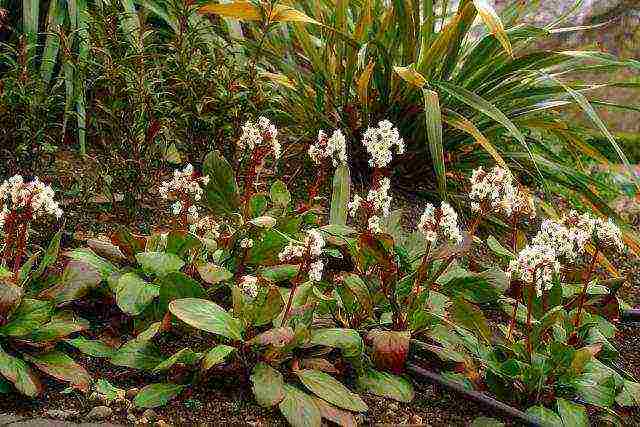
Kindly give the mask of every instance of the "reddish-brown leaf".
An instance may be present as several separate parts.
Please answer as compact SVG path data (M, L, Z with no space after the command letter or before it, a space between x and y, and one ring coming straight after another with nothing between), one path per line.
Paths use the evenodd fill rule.
M371 343L373 350L373 360L378 369L396 374L400 374L404 368L408 353L410 341L410 332L405 332L389 331L373 330L366 337Z

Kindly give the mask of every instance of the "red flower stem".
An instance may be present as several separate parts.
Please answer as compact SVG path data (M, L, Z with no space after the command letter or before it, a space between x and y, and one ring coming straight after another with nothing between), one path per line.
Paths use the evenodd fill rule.
M531 284L530 293L528 297L527 310L527 328L526 347L529 354L530 360L531 361L533 352L531 340L532 328L532 319L533 297L535 292L536 272L534 270L533 281Z
M295 293L300 283L303 272L307 272L309 263L307 254L300 265L299 271L292 281L292 286L286 307L280 326L283 327L289 317Z
M13 271L16 276L16 278L20 268L20 262L23 256L26 244L26 239L27 227L28 223L25 222L21 225L16 246L16 250L14 262Z
M599 252L599 248L596 247L594 254L589 267L584 277L584 282L582 290L579 301L578 309L574 321L574 325L577 330L581 322L581 318L584 304L586 299L586 295L589 283L593 275L595 269L595 265L598 258Z
M513 311L507 336L507 340L511 339L517 321L518 297L517 295L514 296ZM514 214L512 217L512 221L511 248L514 255L516 254L517 250L517 216Z
M5 247L2 259L2 263L8 263L12 247L14 243L15 237L15 224L13 218L9 218L5 224L4 231L6 236Z

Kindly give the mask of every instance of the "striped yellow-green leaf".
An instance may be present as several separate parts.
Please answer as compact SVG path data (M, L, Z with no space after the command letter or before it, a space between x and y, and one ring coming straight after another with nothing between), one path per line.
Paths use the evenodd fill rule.
M513 57L513 50L510 41L503 24L500 18L491 4L486 0L472 0L481 18L490 31L500 42L509 55Z
M442 199L446 199L446 174L444 158L443 136L442 125L442 116L438 93L427 89L423 89L423 93L425 114L425 119L429 149L431 156L433 167L437 177L439 193Z
M333 188L330 212L330 224L339 225L346 225L347 217L347 208L350 197L350 190L351 184L349 167L346 165L340 165L336 170L333 181Z

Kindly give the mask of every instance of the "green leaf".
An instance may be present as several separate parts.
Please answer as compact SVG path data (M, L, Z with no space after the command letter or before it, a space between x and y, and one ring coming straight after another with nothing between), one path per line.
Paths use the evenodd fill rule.
M61 228L54 236L49 244L47 249L36 271L32 275L32 280L38 279L45 272L47 268L54 264L58 257L60 247L60 243L62 232ZM57 3L57 1L52 1L52 3Z
M125 274L120 277L117 283L116 299L118 307L125 313L135 316L140 315L151 302L159 295L160 287L154 284L148 283L141 278L135 273L131 272Z
M160 252L144 252L136 254L136 259L143 269L148 274L153 274L159 277L163 277L170 273L179 271L185 264L183 260L175 254Z
M232 214L237 211L240 204L240 200L235 175L230 165L218 151L212 151L205 159L203 165L203 175L209 176L210 180L208 184L205 188L205 199L208 206L215 214Z
M357 378L358 387L367 392L378 396L387 397L398 401L407 403L412 401L414 397L414 393L413 386L408 381L401 377L388 373L379 371L372 369L368 369L365 373Z
M284 388L285 384L281 373L264 363L258 363L255 367L251 376L252 386L254 395L258 404L264 407L273 407L282 401L285 395Z
M497 255L505 259L510 260L515 258L515 255L509 250L504 247L495 237L491 235L487 239L487 245L492 252Z
M32 397L34 397L40 394L42 390L42 386L39 380L25 362L22 360L9 355L0 346L0 375L12 383L17 390L23 394Z
M502 21L491 4L486 0L472 0L481 18L490 31L500 42L507 53L511 56L513 56L513 51L510 40L504 28Z
M271 267L266 267L260 270L260 276L265 279L274 282L284 282L292 279L298 274L300 266L298 265L292 265L284 264Z
M549 409L542 406L534 406L527 409L526 414L533 417L538 419L544 427L563 427L562 419L556 413Z
M213 284L217 284L229 280L233 277L233 274L226 269L212 263L197 264L197 269L200 276L206 283Z
M270 287L264 296L264 298L262 292L252 305L253 325L258 326L262 326L271 322L281 313L284 308L285 304L281 294L278 289L274 287Z
M11 317L9 322L0 328L0 335L19 337L26 335L46 322L50 319L52 313L53 307L51 303L47 301L43 301L32 299L23 299L18 307Z
M222 363L229 355L237 351L237 349L233 347L221 344L214 347L205 355L202 365L204 370L207 370L218 364Z
M295 372L305 386L307 388L319 397L330 403L342 408L356 412L365 412L369 409L364 401L356 394L352 392L331 376L323 372L315 370L299 370Z
M587 413L584 406L572 403L564 399L558 398L557 401L558 412L565 427L589 427L590 425Z
M77 389L87 392L92 379L88 372L67 355L59 351L52 351L47 353L41 354L34 356L26 356L26 358L40 370L45 373L59 380L70 383Z
M155 345L149 341L134 339L123 345L110 359L111 363L117 366L127 367L140 370L151 371L159 364L163 362L164 359Z
M622 389L618 395L617 395L615 400L617 404L623 407L640 407L640 385L639 383L627 380L624 380L624 384Z
M336 408L336 407L317 397L313 397L314 402L320 411L322 418L330 421L341 427L357 427L358 424L354 416L351 412Z
M485 317L482 311L477 307L467 302L461 297L459 297L454 300L451 313L452 317L462 326L473 332L487 343L489 343L492 335Z
M89 322L77 316L72 311L64 311L55 314L48 323L43 324L31 332L31 333L24 338L36 342L42 342L53 341L67 336L75 332L80 332L89 328Z
M291 426L296 427L321 427L321 413L313 398L296 388L287 384L284 387L284 397L278 407Z
M95 385L96 392L102 396L108 404L116 400L122 400L126 398L126 391L120 388L114 386L108 381L104 379L98 379Z
M136 407L143 408L154 408L166 405L171 400L178 396L183 391L185 387L184 385L180 385L168 383L158 383L156 384L152 384L145 387L136 395L133 402Z
M182 364L188 366L194 365L196 363L201 359L202 355L199 353L197 353L188 348L184 348L173 355L159 364L153 369L153 373L159 373L171 369L174 365L178 364Z
M615 401L616 389L615 379L612 375L608 376L603 376L595 373L587 372L573 382L573 384L576 390L576 394L582 398L586 403L604 408L611 407Z
M74 347L83 353L94 357L103 358L110 358L115 354L116 350L101 341L97 340L90 340L81 336L76 337L78 338L70 339L66 339L65 342L70 345Z
M287 208L291 201L291 195L287 188L285 183L277 179L272 185L270 189L270 197L273 204L277 207L285 209Z
M328 329L316 329L311 332L311 344L319 345L341 349L343 357L352 358L358 357L363 353L364 345L361 337L357 331L350 329L326 328Z
M431 90L423 89L424 106L428 145L430 151L432 164L437 178L440 196L443 200L446 199L446 174L444 156L442 122L442 116L438 94Z
M350 198L350 191L351 185L350 170L348 166L343 164L337 167L333 179L333 186L331 202L329 223L333 225L338 225L345 226L347 221L348 209L347 209Z
M73 260L85 262L100 272L101 276L105 280L114 273L119 270L110 262L95 254L92 250L84 248L76 249L66 253L67 256Z
M39 294L40 298L51 300L58 306L77 300L85 296L93 289L97 288L102 280L99 272L89 264L81 261L72 260L66 266L59 283L52 287L45 290Z
M221 307L210 301L202 299L190 298L186 298L172 301L169 305L169 310L178 318L192 327L223 336L233 340L241 341L243 329L241 322L230 315Z
M163 313L167 311L170 302L177 299L188 298L206 298L207 296L206 292L200 284L187 275L181 272L174 272L167 275L158 280L160 286L159 295L159 302L158 307L159 311Z

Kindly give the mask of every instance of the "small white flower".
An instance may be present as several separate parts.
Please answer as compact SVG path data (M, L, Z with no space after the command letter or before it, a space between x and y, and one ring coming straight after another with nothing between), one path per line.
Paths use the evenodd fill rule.
M520 251L516 260L511 261L508 270L508 274L519 278L526 283L533 283L536 288L537 295L541 296L543 291L551 288L554 275L558 273L560 269L560 263L557 261L556 252L553 247L545 245L529 245Z
M322 129L319 133L318 138L315 144L311 145L308 151L308 155L314 163L319 165L325 159L331 158L334 166L347 163L346 150L346 140L343 134L340 130L336 130L329 139Z
M240 247L246 249L252 248L254 246L254 242L252 239L248 238L243 238L240 242Z
M256 298L258 294L258 277L250 275L246 275L241 277L239 285L241 289L245 295L252 299Z
M318 282L322 280L322 276L324 267L323 261L319 260L312 263L311 263L308 275L309 275L309 279L313 281Z
M200 235L206 235L210 238L217 239L220 235L219 230L221 226L213 217L209 216L204 216L194 223L190 225L190 229L192 233Z
M353 201L349 202L348 205L348 209L350 216L355 217L361 205L363 200L359 195L355 195Z
M374 215L369 218L368 223L368 228L370 232L375 234L379 234L383 233L381 217Z
M380 186L376 189L371 189L367 196L367 201L371 203L374 210L382 213L382 216L385 217L389 215L390 205L391 207L392 198L389 194L390 188L390 179L386 177L381 179L378 184Z
M276 159L280 157L281 153L281 146L277 138L278 134L277 128L266 117L260 117L257 122L247 121L242 127L242 134L238 142L238 146L242 149L246 149L251 152L257 147L269 145Z
M517 214L523 216L535 217L535 206L533 197L527 189L516 185L512 176L508 171L497 166L490 171L486 173L481 166L473 171L470 181L472 185L469 195L471 202L471 207L474 212L480 212L483 207L493 209L498 212L502 212L508 217Z
M606 247L610 247L614 248L620 252L624 251L625 245L622 239L622 233L619 227L615 224L610 217L607 221L599 219L596 228L596 236L599 244Z
M0 201L3 205L4 218L3 222L10 213L20 211L30 215L30 219L35 220L44 216L51 216L57 219L62 217L63 212L58 203L54 200L55 194L52 188L41 181L36 176L31 182L26 183L21 175L16 175L0 184Z
M307 230L307 235L304 240L302 245L291 242L280 252L279 257L280 261L291 261L298 260L304 257L305 253L308 253L312 258L316 258L320 256L325 245L324 239L322 235L318 230L313 229L311 230Z
M364 135L363 143L369 154L370 158L369 162L370 166L378 168L385 168L390 164L393 158L392 149L395 146L399 155L404 153L404 141L400 136L398 131L391 122L385 120L378 123L378 128L368 128Z
M173 215L179 215L182 211L182 204L180 201L176 201L172 206L172 211Z
M434 244L437 242L439 236L443 237L447 240L459 244L463 241L463 237L458 225L458 216L454 209L446 202L442 202L439 211L431 204L427 205L418 225L418 230L422 232L426 240Z

